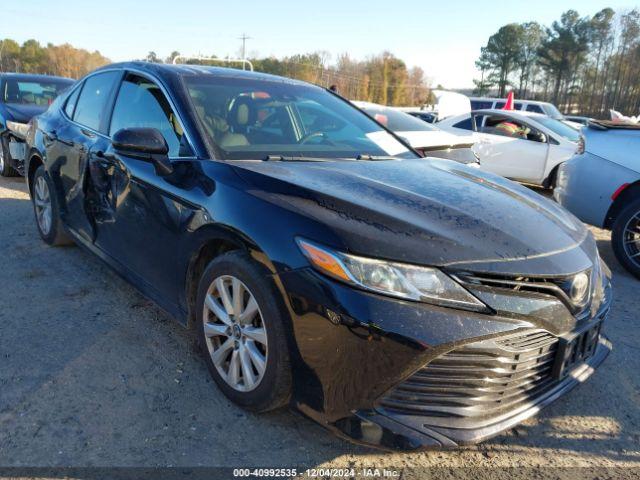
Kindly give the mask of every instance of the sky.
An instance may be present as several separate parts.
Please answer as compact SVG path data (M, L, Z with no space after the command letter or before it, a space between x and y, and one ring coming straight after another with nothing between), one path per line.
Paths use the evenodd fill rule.
M537 21L548 26L568 9L574 8L582 15L592 15L603 8L610 7L617 11L632 8L640 3L619 0L615 3L598 0L538 0L502 2L491 0L354 1L326 0L316 2L273 0L237 0L222 2L215 0L103 0L92 5L86 0L22 0L3 7L0 19L0 38L11 38L19 42L34 38L42 43L69 43L76 47L99 51L113 61L144 58L150 50L164 58L175 50L188 55L239 56L242 34L248 35L247 52L253 56L283 56L322 50L329 52L334 60L342 52L359 59L388 50L411 66L421 66L434 85L441 84L447 88L472 87L474 78L479 78L474 63L489 37L502 25L513 22Z

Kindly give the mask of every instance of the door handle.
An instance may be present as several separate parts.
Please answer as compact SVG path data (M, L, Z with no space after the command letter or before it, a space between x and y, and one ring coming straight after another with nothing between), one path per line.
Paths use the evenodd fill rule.
M54 129L49 132L43 131L43 133L47 140L52 142L58 140L58 138L56 130Z
M95 150L97 151L93 151L90 153L101 161L105 163L114 163L115 159L115 156L102 150Z

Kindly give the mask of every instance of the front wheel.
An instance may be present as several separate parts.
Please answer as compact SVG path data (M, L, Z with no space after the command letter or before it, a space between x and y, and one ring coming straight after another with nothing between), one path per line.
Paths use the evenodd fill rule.
M0 176L5 177L10 177L17 176L17 172L10 164L7 152L6 152L2 141L0 138Z
M543 184L544 188L546 188L552 191L555 190L557 183L558 167L556 167L549 175Z
M219 387L227 397L240 406L253 411L268 411L286 404L291 392L291 372L287 342L287 312L278 300L277 290L267 271L244 252L234 251L221 255L209 264L201 278L197 298L197 335L207 365L211 374Z
M612 246L615 254L621 264L631 273L635 276L640 279L640 198L633 201L618 214L613 224L612 233Z

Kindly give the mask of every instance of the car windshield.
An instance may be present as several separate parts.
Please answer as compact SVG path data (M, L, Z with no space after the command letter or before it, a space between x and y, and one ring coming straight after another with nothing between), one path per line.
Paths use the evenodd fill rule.
M364 105L359 107L377 121L389 129L395 132L418 131L437 131L437 128L425 122L406 113L382 106L370 105Z
M217 77L206 75L184 76L189 96L207 135L214 144L217 156L224 160L265 159L270 156L318 158L357 158L361 156L391 156L401 158L414 158L415 154L394 137L349 103L318 87L281 80L266 80L232 77Z
M550 117L554 119L559 120L563 119L564 117L560 111L559 111L555 105L548 103L550 104L545 104L545 108L546 114Z
M536 116L535 120L549 129L558 135L572 142L578 142L580 135L578 131L562 122L552 118L546 116L540 115L541 116Z
M2 96L3 103L34 105L48 107L58 95L64 91L71 83L62 81L46 80L39 81L15 79L9 79L5 80Z

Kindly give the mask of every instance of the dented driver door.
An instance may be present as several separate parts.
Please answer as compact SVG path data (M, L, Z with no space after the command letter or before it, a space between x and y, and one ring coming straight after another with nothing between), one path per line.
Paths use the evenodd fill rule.
M177 300L175 276L175 265L184 210L183 205L164 188L166 180L158 176L151 162L119 154L110 147L105 150L93 150L90 162L99 186L101 201L95 214L96 246L114 260L129 276L133 276L144 291L170 311Z
M90 152L99 145L109 141L105 134L107 127L106 123L109 106L115 92L115 88L121 75L120 71L106 71L89 76L70 96L64 107L65 119L43 128L43 139L49 161L50 172L58 190L62 214L67 225L73 232L87 242L93 242L95 232L92 218L93 212L91 182L90 177Z
M109 141L104 144L98 142L90 152L90 164L92 182L97 194L95 205L96 246L114 260L150 296L170 311L177 303L176 262L180 236L185 218L189 218L191 209L182 199L179 170L169 177L158 174L153 163L115 150L110 140L118 130L139 127L156 129L163 135L168 147L168 157L173 160L182 160L191 157L192 153L180 124L162 90L151 80L138 74L130 73L123 78L114 103L109 130Z

